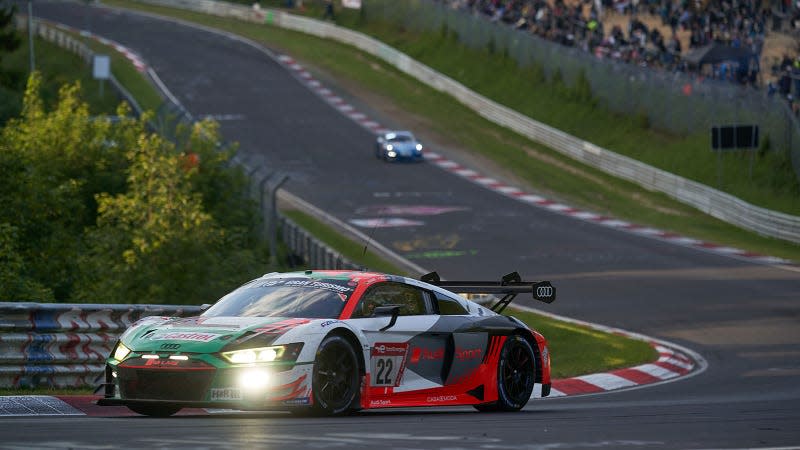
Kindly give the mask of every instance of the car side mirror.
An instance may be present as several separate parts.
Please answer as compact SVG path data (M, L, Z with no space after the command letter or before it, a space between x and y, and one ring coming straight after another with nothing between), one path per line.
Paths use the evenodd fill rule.
M385 305L377 307L373 310L372 317L378 317L391 316L389 323L384 327L379 330L384 331L394 326L400 311L401 305Z

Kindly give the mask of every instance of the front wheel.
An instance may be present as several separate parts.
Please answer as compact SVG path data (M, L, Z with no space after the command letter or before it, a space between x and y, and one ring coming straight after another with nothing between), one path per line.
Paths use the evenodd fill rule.
M352 346L343 336L329 336L323 340L317 351L312 377L313 409L314 413L326 415L337 415L349 413L358 407L359 387L359 366L357 356Z
M474 407L480 411L517 411L524 407L530 398L534 387L536 363L534 353L528 341L519 335L513 335L508 337L501 350L497 371L497 379L498 401L490 404L477 405Z
M134 412L143 415L153 417L167 417L171 416L175 414L183 408L175 406L151 405L129 405L128 408Z

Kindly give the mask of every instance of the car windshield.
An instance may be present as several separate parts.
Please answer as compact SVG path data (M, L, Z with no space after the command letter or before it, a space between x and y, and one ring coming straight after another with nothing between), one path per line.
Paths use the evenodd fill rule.
M263 317L318 318L338 318L354 288L348 285L349 280L336 280L332 279L318 280L303 278L282 278L280 279L259 279L246 284L225 296L201 315L205 317L230 316Z
M409 142L413 141L413 137L412 137L408 135L395 135L392 137L391 135L388 139L389 141L394 142Z

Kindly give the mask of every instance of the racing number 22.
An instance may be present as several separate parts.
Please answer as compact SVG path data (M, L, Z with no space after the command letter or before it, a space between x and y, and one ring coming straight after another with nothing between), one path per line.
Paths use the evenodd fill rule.
M402 369L404 356L400 355L393 355L389 356L383 355L371 357L371 373L372 375L370 384L373 386L394 386L398 384Z
M393 375L393 358L389 357L385 358L381 358L377 359L375 363L377 371L375 382L376 385L392 385L393 383L392 379Z

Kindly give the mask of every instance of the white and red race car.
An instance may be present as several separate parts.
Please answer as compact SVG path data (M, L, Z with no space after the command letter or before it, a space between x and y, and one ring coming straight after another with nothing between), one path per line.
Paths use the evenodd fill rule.
M186 318L147 317L132 325L120 338L107 361L105 395L99 405L124 405L141 414L167 417L185 407L230 408L245 410L289 409L294 412L335 415L370 408L469 405L483 411L517 411L529 401L535 383L541 383L543 397L550 392L550 356L545 338L517 319L499 314L517 294L526 293L547 304L555 300L555 290L549 282L523 282L515 272L499 282L441 281L435 272L424 276L420 280L371 272L345 271L306 271L267 274L234 290L198 316ZM453 292L504 295L492 308L486 308Z

